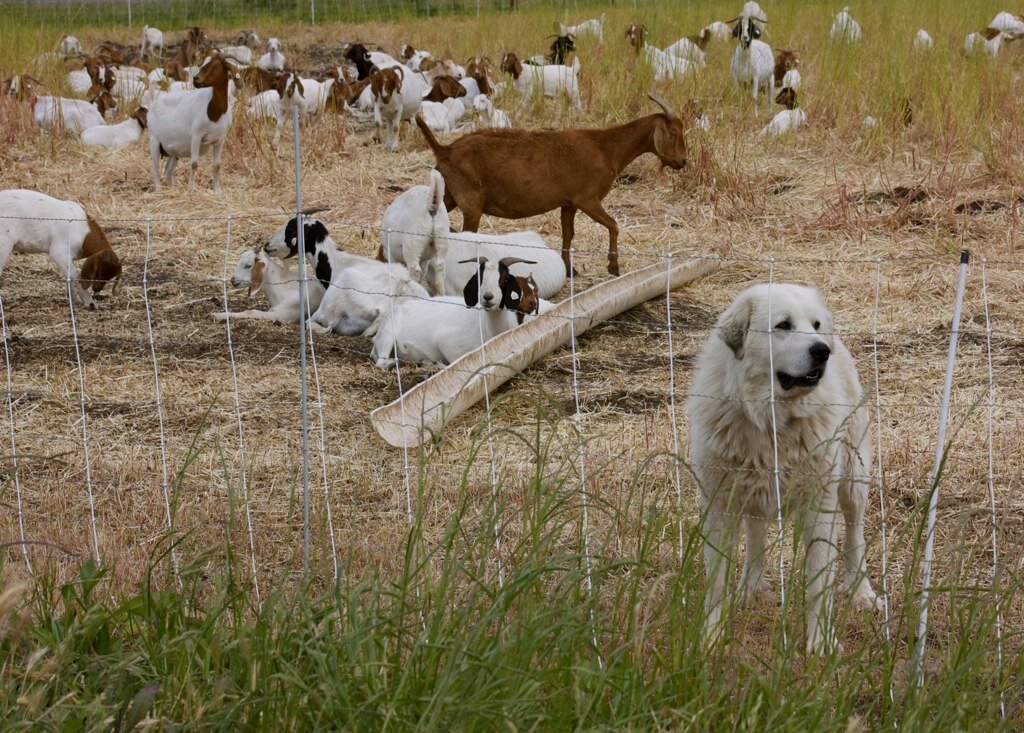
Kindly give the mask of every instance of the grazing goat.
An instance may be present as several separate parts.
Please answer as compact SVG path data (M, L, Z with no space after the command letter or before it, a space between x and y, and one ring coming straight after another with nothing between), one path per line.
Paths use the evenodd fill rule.
M511 124L507 114L502 110L494 107L493 103L489 97L484 94L480 94L474 99L473 104L478 116L478 126L488 128L493 128L504 129L511 128Z
M933 46L933 40L929 33L925 29L921 28L916 33L913 42L913 49L916 51L923 51L930 50Z
M569 36L578 37L588 34L595 36L599 42L603 42L603 29L605 22L605 15L603 12L600 19L591 19L572 26L567 26L559 22L557 24L558 32L559 36Z
M79 56L84 54L82 46L78 39L71 35L64 35L61 39L59 46L59 52L63 57Z
M800 65L799 51L791 50L781 49L775 52L774 61L774 82L776 87L783 87L783 79L788 71L797 69Z
M299 274L288 263L269 256L261 250L248 250L242 255L230 282L236 287L248 287L250 297L262 292L270 303L270 310L247 310L239 312L216 312L211 315L216 320L243 319L269 320L284 323L299 323L301 314ZM325 289L319 281L310 275L306 283L306 290L309 312L315 312L324 297Z
M148 55L163 56L164 41L163 34L159 29L150 27L144 24L142 45L140 51L140 56L145 57Z
M429 297L426 289L412 281L406 268L347 253L340 249L323 224L316 217L307 216L303 218L304 250L307 259L313 267L313 275L325 291L318 307L311 317L311 328L318 330L332 330L347 335L372 334L391 296L399 296L425 299ZM298 256L297 222L294 216L271 237L264 249L267 254L285 260Z
M509 271L510 265L522 261L517 258L504 258L496 263L483 257L473 259L478 269L464 285L462 297L442 296L424 300L414 299L396 305L385 314L374 338L371 356L379 368L393 367L399 362L446 365L482 345L495 336L518 325L517 308L522 295L518 281Z
M98 125L86 129L80 134L81 142L86 145L109 147L122 147L134 143L141 139L142 133L147 127L147 108L139 106L128 120L114 125Z
M167 77L179 81L187 81L189 77L186 69L194 63L200 54L205 38L205 34L201 27L194 26L187 29L185 40L174 57L164 66L164 72Z
M667 79L672 79L695 71L703 65L703 59L696 61L684 57L671 55L653 46L644 44L644 57L646 61L654 70L654 81L658 82Z
M987 28L981 31L969 34L965 39L964 51L967 56L973 55L976 48L980 47L986 55L994 57L999 53L1004 36L1004 32L994 28Z
M564 65L565 61L569 54L575 52L575 45L573 35L562 35L556 37L550 48L550 53L546 59L552 64Z
M759 40L762 32L758 23L767 23L764 14L751 15L743 14L729 22L737 22L731 34L739 41L731 62L731 71L736 87L749 85L757 114L759 93L763 89L768 89L769 99L775 97L774 84L774 56L770 45ZM748 12L748 6L756 6L756 3L747 3L744 8L744 12Z
M710 38L710 36L706 29L702 29L699 34L682 38L664 49L665 53L673 56L687 59L698 63L703 66L706 62L705 49Z
M1003 11L998 13L988 27L1007 33L1011 37L1015 37L1024 36L1024 19L1022 16Z
M625 36L633 47L638 56L646 44L646 40L649 35L649 31L645 25L633 23L626 30Z
M580 66L578 57L574 59L572 67L557 65L545 65L541 66L523 65L514 53L505 53L501 65L501 70L511 75L514 80L514 86L522 95L522 104L526 105L535 92L553 98L565 95L577 109L582 109L578 80Z
M468 94L466 88L457 80L449 76L445 76L435 79L427 95L421 99L427 101L440 103L446 99L453 98L464 97Z
M38 192L26 190L0 191L0 275L12 253L47 253L69 282L73 301L89 308L95 308L95 303L88 289L97 294L108 283L121 275L122 263L112 248L103 230L76 202L59 200ZM73 261L85 258L80 274Z
M728 40L731 36L731 29L729 25L722 21L715 21L705 26L701 33L706 39L715 38L722 40Z
M849 6L846 6L836 15L830 29L829 36L832 40L844 41L850 43L856 43L860 41L862 36L861 26L852 17L849 12Z
M280 41L276 38L271 37L266 44L267 52L261 56L257 62L258 67L266 70L283 71L285 68L285 57L282 52L283 47Z
M219 177L221 153L232 118L233 95L231 89L233 72L229 63L215 55L198 73L194 81L196 89L162 94L153 103L148 115L152 169L152 179L155 190L160 191L160 159L164 156L168 158L165 168L165 184L171 186L173 172L179 158L190 157L189 186L195 188L195 176L200 156L212 151L214 192L221 193Z
M435 155L446 185L445 202L449 210L457 205L462 211L465 231L477 231L482 213L514 219L538 215L556 208L561 208L562 254L566 273L570 271L570 248L574 233L574 218L578 209L609 230L609 273L619 275L617 251L618 225L600 204L625 166L644 153L654 153L663 165L679 170L688 163L684 121L674 114L663 101L649 95L664 111L625 124L603 129L528 132L519 130L490 130L471 133L446 146L439 143L427 125L417 118L417 123Z
M99 59L104 64L110 66L115 66L125 64L125 58L119 49L111 43L107 42L103 42L94 47L92 55Z
M376 126L375 141L384 143L385 149L397 152L399 143L399 131L405 99L402 89L405 73L401 66L382 70L375 68L370 77L370 85L374 101L374 118ZM382 131L386 123L386 137Z

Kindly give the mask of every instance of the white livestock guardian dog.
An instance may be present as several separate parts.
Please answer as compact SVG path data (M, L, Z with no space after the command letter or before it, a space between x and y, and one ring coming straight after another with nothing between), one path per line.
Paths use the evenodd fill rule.
M721 635L728 572L734 567L740 519L745 526L746 548L739 587L744 599L773 594L764 574L767 529L777 516L772 405L774 396L779 478L783 509L803 532L807 594L806 647L810 654L837 647L832 618L832 601L840 508L846 524L844 587L858 607L875 608L880 604L867 576L863 526L872 458L868 416L853 359L833 329L832 317L818 291L793 284L756 285L742 292L719 319L715 334L707 339L698 357L687 407L691 425L691 465L699 485L705 528L705 567L708 584L706 599L708 641L713 642Z

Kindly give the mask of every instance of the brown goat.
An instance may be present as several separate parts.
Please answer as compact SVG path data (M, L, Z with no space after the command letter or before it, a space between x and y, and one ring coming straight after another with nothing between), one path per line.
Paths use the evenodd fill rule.
M88 232L83 241L81 255L85 259L81 267L81 285L86 288L90 288L96 293L100 292L108 282L121 276L123 263L114 251L101 227L93 218L87 216Z
M489 58L476 56L468 58L465 68L467 77L475 80L481 94L490 94L491 90L487 74L488 68L491 63Z
M645 25L633 23L626 31L625 36L634 48L636 53L639 54L649 34L647 27Z
M800 63L799 52L794 50L779 49L775 54L774 78L776 86L781 86L784 77L787 71L799 67Z
M109 89L101 85L95 84L91 86L86 95L89 101L95 105L101 116L104 116L108 110L116 110L117 104Z
M577 129L560 131L486 130L465 135L449 145L441 145L420 115L415 119L437 159L437 167L445 179L445 203L449 210L457 206L463 212L464 231L477 231L482 213L513 220L538 215L556 208L561 208L562 257L567 273L571 271L570 248L574 234L574 218L578 209L609 230L609 273L619 275L617 251L618 225L601 204L622 170L632 161L644 153L654 153L663 165L679 170L688 163L684 121L655 96L649 95L664 111L625 124L603 129Z
M93 51L93 56L97 57L103 64L110 65L117 65L124 64L125 60L123 54L112 43L104 42L97 45Z
M241 68L241 78L246 87L253 90L252 93L254 94L276 88L279 74L273 71L253 66Z
M441 102L445 99L452 98L456 98L466 96L467 92L465 88L454 78L449 76L445 76L434 80L429 93L422 98L427 101L437 102Z

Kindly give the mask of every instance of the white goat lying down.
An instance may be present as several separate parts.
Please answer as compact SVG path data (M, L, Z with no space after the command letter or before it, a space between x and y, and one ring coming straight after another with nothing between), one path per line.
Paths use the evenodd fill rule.
M101 227L76 202L59 200L35 191L23 190L0 191L0 275L12 253L46 253L58 267L66 280L70 278L71 293L75 302L94 309L95 304L87 288L99 293L109 281L120 277L122 265ZM85 258L80 274L73 261Z
M214 320L222 321L228 318L269 320L285 323L298 323L300 319L300 288L299 273L287 263L270 257L262 251L247 250L241 257L231 279L232 285L236 287L248 287L250 296L263 292L270 304L270 310L249 310L238 312L213 312ZM306 289L309 312L315 312L320 305L325 291L319 281L309 271Z
M518 280L509 271L510 265L523 261L516 258L504 258L496 263L482 257L472 260L479 268L465 284L462 297L442 296L426 300L414 299L397 305L384 318L374 339L371 356L379 368L389 368L400 362L447 365L499 334L518 325L518 308L522 293Z
M462 262L482 255L493 260L512 257L534 262L532 269L521 265L513 265L513 275L525 276L533 272L541 297L550 298L563 288L565 281L565 271L560 252L549 247L539 234L529 231L498 235L470 232L458 233L450 231L450 220L444 204L444 181L439 171L432 170L428 185L415 186L398 196L386 210L382 220L380 259L406 264L413 279L423 284L437 295L459 293L476 266Z
M141 140L142 132L147 127L147 109L140 106L130 118L120 123L112 125L97 125L83 130L81 134L81 142L86 145L120 148Z
M61 119L65 131L70 134L80 135L82 131L96 126L105 124L104 116L100 112L95 104L86 100L46 96L41 96L36 99L33 109L34 122L45 131L50 132L55 125L57 118Z
M347 253L340 249L321 222L313 217L304 217L304 250L313 268L311 277L315 277L326 291L316 311L312 314L310 327L319 331L333 331L346 335L373 335L386 313L405 299L426 300L430 297L423 287L412 281L406 268ZM273 235L265 248L266 253L281 259L289 259L298 255L297 224L294 217Z

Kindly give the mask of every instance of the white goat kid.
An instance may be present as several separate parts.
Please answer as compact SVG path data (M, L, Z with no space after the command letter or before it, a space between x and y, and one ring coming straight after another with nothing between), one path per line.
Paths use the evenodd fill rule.
M916 33L913 42L913 49L916 51L923 51L930 50L933 46L933 40L929 33L925 29L921 28Z
M59 52L62 56L67 57L79 55L83 55L83 49L79 40L72 35L64 35L61 39L59 46Z
M511 124L507 114L502 110L494 107L493 103L487 95L479 94L473 101L473 106L477 113L479 121L479 127L498 128L511 128Z
M163 57L164 41L163 33L158 28L152 28L144 24L142 46L139 54L144 57L148 54L154 55L159 57Z
M515 88L522 94L522 105L528 104L534 95L540 94L546 97L556 98L564 95L571 101L576 109L582 109L578 79L580 65L578 57L574 58L572 67L549 64L538 66L529 64L523 65L514 54L506 53L501 64L502 69L513 76Z
M153 185L158 192L161 188L159 167L161 155L168 157L165 169L165 182L169 187L172 183L173 172L178 159L188 156L190 160L189 187L195 188L195 176L200 156L212 151L214 192L221 193L219 177L221 153L232 118L233 96L232 70L228 62L219 57L215 57L200 70L194 81L198 89L161 94L153 103L148 115Z
M447 132L455 130L459 122L466 113L465 105L460 99L449 98L441 102L432 102L424 100L421 104L421 114L430 128L438 132Z
M852 43L860 42L862 35L861 27L852 17L849 12L849 5L837 13L831 26L829 35L830 39Z
M299 323L301 314L299 273L287 263L270 257L262 251L247 250L241 257L231 280L233 287L248 287L250 297L262 292L270 303L270 310L248 310L237 312L217 312L212 314L215 320L240 319L270 320L282 323ZM309 272L306 287L309 312L315 312L320 305L325 291L320 282Z
M261 56L257 62L257 67L269 70L284 71L286 59L282 52L283 47L280 41L276 38L271 37L267 43L267 52Z
M129 119L115 125L99 125L88 128L81 133L81 142L85 145L117 148L129 145L141 139L142 133L147 127L147 108L139 106Z
M376 127L376 141L384 143L385 149L397 152L399 143L399 129L406 97L402 90L406 72L400 65L382 70L378 69L373 71L370 76L371 81L370 86L374 101L374 119ZM386 123L386 137L382 132Z
M523 293L516 279L509 271L510 265L523 261L507 257L496 263L481 257L472 260L479 268L465 284L462 297L445 296L422 300L411 300L395 305L394 309L385 315L374 339L371 356L379 368L393 367L399 362L447 365L499 334L518 325L518 304Z
M767 23L763 14L754 16L742 15L735 19L736 23L732 33L739 43L734 53L731 64L731 71L736 87L749 86L755 105L755 113L757 113L759 93L763 88L768 90L770 100L774 99L774 54L769 44L758 40L762 32L758 23Z
M278 95L278 105L270 108L276 115L276 126L273 144L275 151L279 143L283 126L289 120L293 120L293 109L298 108L299 112L298 116L300 129L315 125L318 120L326 98L322 84L315 79L303 78L294 73L281 76L278 80L276 91Z

